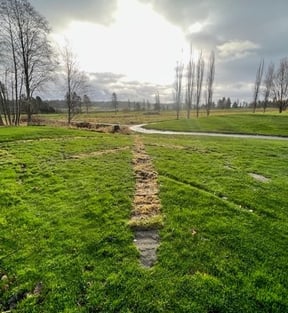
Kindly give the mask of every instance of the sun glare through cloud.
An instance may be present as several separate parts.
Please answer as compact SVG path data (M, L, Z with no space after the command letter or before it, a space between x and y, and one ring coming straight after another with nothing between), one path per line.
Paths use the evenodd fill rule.
M181 49L187 49L187 43L184 35L180 28L174 26L153 10L152 6L141 3L135 0L118 0L118 7L114 17L114 23L109 26L105 26L89 22L74 21L70 23L66 30L59 34L53 34L54 37L60 45L64 37L68 38L74 50L78 56L81 67L88 72L111 72L124 74L127 80L137 80L141 82L149 82L157 84L168 84L173 82L174 77L174 73L173 69L176 61L179 57Z

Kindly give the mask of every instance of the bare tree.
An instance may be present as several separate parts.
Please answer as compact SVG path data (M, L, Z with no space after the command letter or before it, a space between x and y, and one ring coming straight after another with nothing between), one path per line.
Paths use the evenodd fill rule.
M253 113L255 113L257 104L258 96L259 96L260 88L262 80L263 73L264 67L264 59L262 59L259 64L256 73L256 77L254 86L253 99Z
M175 94L176 110L176 114L178 120L180 115L180 110L182 95L182 81L183 75L184 65L182 61L178 61L175 68L176 72L175 87Z
M11 58L13 66L13 71L15 79L14 84L15 97L17 103L19 96L18 87L19 75L23 75L23 79L25 94L25 98L27 105L27 120L29 124L32 119L32 94L51 78L51 74L54 69L54 63L52 59L53 51L48 38L49 31L50 31L48 23L44 17L39 14L27 0L1 0L0 4L2 23L4 32L5 44L6 48L11 51Z
M0 1L0 10L1 46L2 57L1 59L5 74L5 80L7 85L7 74L10 73L13 77L11 85L11 89L12 97L15 101L12 100L12 104L14 108L12 117L11 117L15 125L19 125L20 121L20 111L21 113L19 96L22 91L18 89L19 85L20 76L23 77L20 73L19 50L16 43L17 35L15 32L14 22L11 16L11 11L6 1ZM2 109L6 123L7 124L9 120L7 117L7 109L4 108L9 105L8 98L8 92L9 86L5 86L1 82L1 101ZM3 92L5 88L5 93Z
M10 110L9 101L7 95L7 90L5 86L1 81L0 84L0 125L5 125L3 124L10 125L12 124ZM2 117L3 114L3 119Z
M118 112L118 102L117 95L114 91L112 94L112 107L114 108L115 114Z
M79 103L79 99L76 97L78 92L84 89L86 82L86 78L84 73L80 71L76 55L72 51L72 49L67 41L66 44L62 50L62 57L65 76L67 92L66 90L66 98L65 96L66 101L68 114L67 119L68 125L70 125L73 117L77 114L77 107Z
M159 91L157 90L155 94L155 101L154 110L158 112L160 112L161 108L160 99Z
M209 116L213 101L213 88L215 73L215 55L214 51L211 51L209 59L207 75L207 89L206 94L207 92L206 98L207 96L206 108L207 116Z
M268 103L273 85L274 71L274 67L275 69L274 63L270 63L267 70L265 74L264 84L263 93L264 97L263 106L263 110L265 114L266 110Z
M187 67L187 77L186 96L187 114L187 118L190 119L190 115L192 107L193 97L195 81L195 64L193 58L193 54L192 47L190 48L190 52L189 61Z
M272 91L279 108L279 113L283 113L281 112L286 109L288 92L288 58L286 57L280 60L280 62L279 67L275 73L273 82Z
M91 101L89 96L85 94L83 97L83 103L86 109L86 113L87 115L89 111L89 107L91 106Z
M201 96L202 91L203 79L205 64L202 53L202 51L201 51L197 62L196 71L196 115L197 119L199 116L199 112Z

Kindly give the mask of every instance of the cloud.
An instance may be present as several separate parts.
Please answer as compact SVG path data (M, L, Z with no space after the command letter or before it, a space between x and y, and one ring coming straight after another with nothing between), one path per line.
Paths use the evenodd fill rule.
M144 3L149 4L164 20L174 24L188 41L191 41L194 49L202 50L208 54L211 49L216 51L216 68L215 83L219 87L217 96L232 96L230 92L240 97L240 92L248 98L251 91L249 86L255 79L256 69L260 59L264 58L267 65L271 60L277 65L280 58L287 56L288 52L285 39L288 32L288 22L287 18L288 4L287 0L279 0L271 2L270 0L243 0L239 1L223 0L138 0ZM171 31L167 30L164 22L163 31L157 33L157 27L151 27L150 36L144 36L145 32L137 31L152 25L150 20L141 21L137 18L134 22L117 37L117 53L111 57L113 49L107 49L108 43L114 41L102 38L94 30L93 37L99 44L96 51L92 51L90 42L84 50L101 60L105 58L114 60L110 67L105 69L96 64L92 71L111 71L122 72L123 57L129 58L129 65L141 73L145 72L151 81L160 73L165 73L165 77L170 76L169 71L173 72L173 65L166 66L168 53L159 53L158 43L163 46L166 39L173 43L180 51L183 46L172 38ZM67 27L73 21L83 21L90 23L114 26L118 0L71 0L31 0L31 2L39 12L47 18L54 30ZM148 84L131 80L139 78L135 76L128 78L120 74L96 73L93 82L97 90L97 96L110 97L110 93L114 88L118 90L119 96L128 97L129 92L134 98L153 97L154 89L159 88L162 93L172 98L172 88L164 84L162 89L158 85ZM145 54L145 58L137 59L137 52L144 46L151 46L150 50ZM147 65L147 57L158 58L157 68ZM172 64L176 62L177 58L168 54ZM153 43L143 40L152 37L157 39ZM135 51L134 55L126 52L125 46L130 47L130 51ZM83 36L91 37L87 32L83 32ZM238 82L241 82L241 88L237 87Z
M287 0L279 0L272 2L268 0L244 0L240 1L222 0L217 1L213 0L140 0L143 2L152 4L153 8L167 19L178 26L180 26L195 47L199 49L211 49L226 42L233 41L238 41L243 42L248 41L259 44L258 53L265 57L273 58L278 47L281 47L282 54L286 53L283 45L285 36L288 31L288 25L286 13L288 9L288 4ZM278 56L280 51L277 51Z
M150 103L154 103L155 94L158 90L162 101L169 102L171 101L171 85L157 85L150 83L146 83L140 82L136 80L129 80L125 75L121 74L102 72L104 73L98 72L100 73L89 73L89 77L90 81L89 86L87 93L93 100L102 101L109 101L113 92L116 92L117 96L119 100L127 101L129 98L131 102L132 101L140 102L148 100Z
M229 41L217 46L218 53L221 58L231 58L235 59L242 58L246 56L255 50L260 48L259 45L248 40L243 41L237 40L233 41Z
M98 83L99 84L110 85L117 82L121 79L125 77L125 75L121 74L114 73L110 72L106 72L102 73L89 73L89 78L90 80Z
M55 29L59 29L63 28L72 21L85 21L92 22L97 24L110 25L114 20L113 14L117 8L117 0L84 0L80 1L76 0L48 0L30 0L32 5L37 9L39 13L46 17L53 27Z
M250 84L244 81L238 81L240 82L232 83L227 83L227 85L219 84L215 84L215 88L214 92L215 96L214 97L214 101L217 102L217 100L223 97L223 96L231 98L233 102L237 100L241 101L242 102L244 100L248 102L252 101L252 96L253 84Z
M196 0L176 0L178 1L172 0L140 0L146 3L151 3L155 10L162 14L164 16L170 21L187 29L194 24L200 23L208 18L210 13L210 9L214 6L212 1L208 1L204 0L200 1Z

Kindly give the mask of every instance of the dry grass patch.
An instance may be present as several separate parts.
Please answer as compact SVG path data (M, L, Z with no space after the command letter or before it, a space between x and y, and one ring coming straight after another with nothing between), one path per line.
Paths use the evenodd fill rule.
M133 152L134 156L133 157L134 172L136 176L135 196L134 196L132 216L131 220L129 225L135 228L139 227L152 228L159 228L163 224L163 220L161 216L161 203L158 197L159 192L157 178L158 180L158 174L155 170L148 154L146 153L145 148L139 137L136 137Z

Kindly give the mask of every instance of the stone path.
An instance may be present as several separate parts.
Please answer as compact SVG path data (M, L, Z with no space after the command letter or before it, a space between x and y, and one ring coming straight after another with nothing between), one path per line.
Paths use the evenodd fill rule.
M235 138L252 139L257 139L276 140L288 140L288 137L273 136L267 135L257 135L233 134L221 133L203 132L199 132L169 131L165 131L150 129L146 129L142 128L147 124L142 124L140 125L135 125L130 127L130 131L131 130L135 132L147 134L153 134L174 135L181 135L200 136L221 137Z
M159 240L158 229L163 225L163 219L161 213L161 204L158 195L159 192L157 179L158 175L154 168L151 160L148 154L146 153L145 148L139 137L136 137L133 149L133 165L136 178L135 194L134 196L132 216L129 223L135 232L135 237L134 242L140 253L140 261L143 266L148 267L153 266L157 258L156 252L159 245Z

